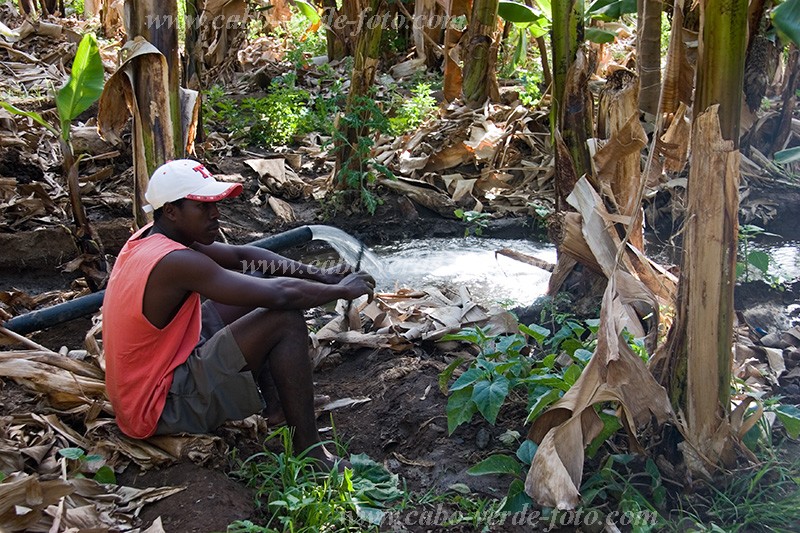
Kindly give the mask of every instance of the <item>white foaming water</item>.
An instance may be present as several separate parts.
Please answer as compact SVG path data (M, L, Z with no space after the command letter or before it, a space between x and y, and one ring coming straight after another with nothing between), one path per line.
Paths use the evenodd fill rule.
M325 241L349 264L354 266L359 265L361 270L367 271L377 278L383 276L383 268L380 261L371 250L358 240L342 230L331 226L323 225L309 225L312 235L312 240L321 240Z
M515 305L527 305L546 292L550 273L541 269L495 253L504 248L542 259L551 263L557 261L554 245L524 240L511 240L473 237L416 239L368 249L358 240L338 228L322 225L310 225L313 239L325 241L350 265L359 264L361 270L367 271L375 277L378 291L392 291L400 288L421 289L427 286L433 286L445 292L456 292L459 286L466 286L475 302L488 305L496 303Z
M376 255L381 258L386 274L379 279L379 289L388 290L403 287L418 289L432 285L442 290L456 290L459 285L467 286L474 301L483 304L501 303L516 305L527 305L546 292L550 273L541 269L495 253L499 250L506 248L555 263L556 257L555 246L524 240L511 240L469 237L465 238L435 238L408 241L374 248Z

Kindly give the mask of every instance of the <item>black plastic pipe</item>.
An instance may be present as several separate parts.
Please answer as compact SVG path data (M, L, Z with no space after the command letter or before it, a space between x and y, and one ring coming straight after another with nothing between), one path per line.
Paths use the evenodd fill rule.
M37 331L96 312L102 306L104 291L100 291L53 306L17 316L4 323L2 326L21 335ZM276 235L260 239L250 243L251 246L255 246L277 252L311 241L313 236L311 229L307 226L302 226Z

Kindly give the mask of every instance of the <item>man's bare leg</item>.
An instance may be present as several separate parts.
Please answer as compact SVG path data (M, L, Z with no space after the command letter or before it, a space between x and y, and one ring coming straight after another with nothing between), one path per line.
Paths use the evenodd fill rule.
M268 365L264 365L256 377L256 381L267 406L262 414L269 424L276 426L285 423L286 419L279 396L270 372ZM225 324L231 324L251 312L256 308L240 306L235 306L213 302L214 307ZM330 401L330 397L323 395L314 395L314 404L315 408L324 405Z
M339 460L323 446L315 423L314 400L311 360L308 356L308 333L302 313L298 311L273 311L257 309L229 324L234 336L248 364L246 368L257 375L262 371L270 371L288 425L294 430L293 442L297 452L309 449L309 456L316 458L326 467L332 467Z

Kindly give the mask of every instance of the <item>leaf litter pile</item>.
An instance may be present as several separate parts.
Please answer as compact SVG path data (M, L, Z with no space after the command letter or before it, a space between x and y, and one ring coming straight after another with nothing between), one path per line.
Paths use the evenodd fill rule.
M146 471L187 459L199 464L211 464L227 453L228 443L218 435L184 435L137 440L126 437L117 429L103 383L102 318L96 315L83 347L56 352L8 332L6 344L27 347L0 352L0 375L35 395L39 402L33 411L0 416L0 471L9 473L0 484L0 529L48 531L107 529L122 531L164 531L159 519L144 530L138 517L143 507L187 488L169 485L139 489L108 483L133 463ZM567 201L575 211L556 223L555 237L574 259L610 279L604 295L597 351L576 385L531 427L529 437L540 444L526 482L526 491L547 506L569 508L577 505L584 461L584 447L602 427L592 406L600 402L615 401L634 443L637 429L651 420L675 420L669 402L643 363L619 338L624 327L637 329L643 307L655 314L674 303L676 279L629 243L618 268L615 257L622 244L613 225L630 221L608 212L595 184L582 178ZM409 202L412 214L421 206L450 219L458 209L499 216L532 216L553 210L553 161L546 116L523 106L512 97L502 104L489 104L476 110L452 104L404 136L375 135L373 159L391 170L398 179L378 178L383 190ZM446 364L406 356L466 326L482 326L497 334L517 332L516 318L500 308L486 309L472 302L466 290L447 295L434 288L402 288L314 320L310 342L314 367L335 365L344 353L366 349L393 358L377 382L362 389L383 399L390 381L413 375L428 362L438 373ZM67 188L59 171L59 142L42 127L0 109L0 233L70 227ZM211 132L197 148L208 159L244 155L238 170L219 178L246 184L248 209L267 210L277 225L304 221L292 205L325 198L333 162L326 139L312 133L301 138L297 149L270 154L242 151L230 133ZM5 71L0 88L16 105L55 121L51 89L62 84L80 38L80 21L23 22L8 3L0 5L0 60ZM121 216L130 214L133 178L125 142L114 144L99 137L93 115L72 126L76 151L87 155L81 167L80 190L85 207ZM800 377L800 330L793 328L765 343L752 341L747 326L737 329L736 375L753 387L767 391L778 387L778 379ZM251 90L265 74L274 75L289 68L271 41L260 39L241 50L238 67L224 61L218 73L240 92ZM666 167L657 180L648 180L648 195L663 192L679 199L686 179L679 175L686 161L679 119L664 137ZM16 289L0 291L0 320L89 293L87 286L76 281L69 291L52 291L33 296ZM616 162L625 159L642 134L623 129L598 147L595 159L601 181L614 175ZM224 431L255 439L268 433L265 420L257 415L225 426ZM436 453L430 450L412 458L395 451L392 461L421 470L434 468ZM742 206L750 219L774 216L774 206L758 198ZM371 402L371 396L352 395L319 407L320 413ZM297 82L313 94L330 91L311 70L301 72ZM410 434L397 423L389 423L381 445L385 451ZM399 67L377 79L378 91L383 91L414 68ZM117 43L100 47L107 75L115 71ZM769 167L745 160L742 173L754 180L763 179ZM333 71L346 88L346 64L333 65ZM655 346L655 330L633 332ZM437 428L431 417L417 431ZM79 267L68 262L61 267L70 273ZM256 75L235 74L256 66ZM430 384L418 400L429 399Z

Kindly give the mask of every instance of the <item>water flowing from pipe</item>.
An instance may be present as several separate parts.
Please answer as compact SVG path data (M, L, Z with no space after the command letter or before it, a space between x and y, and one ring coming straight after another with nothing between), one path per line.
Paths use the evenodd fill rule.
M312 235L312 240L321 240L326 242L349 264L355 267L357 265L363 270L368 272L373 275L376 279L384 277L385 273L381 262L375 254L360 241L342 230L335 227L324 225L309 225Z

